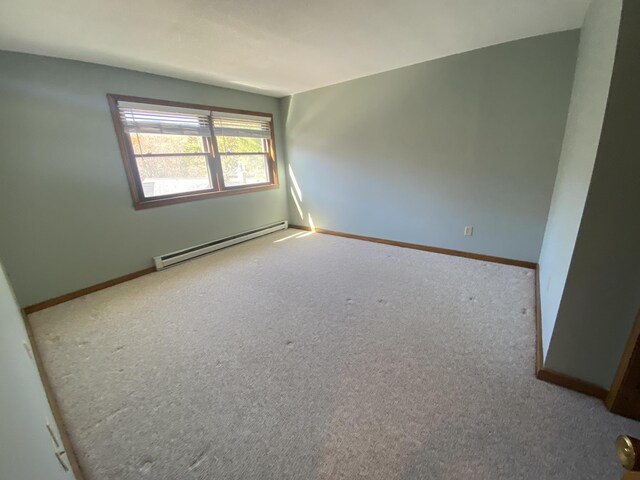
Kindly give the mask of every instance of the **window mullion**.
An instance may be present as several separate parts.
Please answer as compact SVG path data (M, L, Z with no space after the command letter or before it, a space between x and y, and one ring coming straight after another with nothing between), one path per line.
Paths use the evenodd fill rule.
M208 117L208 121L211 137L210 135L211 148L210 163L210 167L215 178L217 190L221 192L224 188L224 179L223 174L220 154L216 137L214 132L212 116L211 113Z
M276 183L277 179L277 164L275 158L275 154L273 136L273 129L272 132L272 138L268 139L263 139L264 148L267 154L269 179L270 183Z

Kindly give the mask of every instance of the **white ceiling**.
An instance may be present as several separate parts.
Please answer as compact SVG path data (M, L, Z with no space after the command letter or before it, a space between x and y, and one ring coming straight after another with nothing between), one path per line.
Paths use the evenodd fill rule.
M276 96L282 96L490 45L581 26L589 0L161 0L0 0L0 49L93 62Z

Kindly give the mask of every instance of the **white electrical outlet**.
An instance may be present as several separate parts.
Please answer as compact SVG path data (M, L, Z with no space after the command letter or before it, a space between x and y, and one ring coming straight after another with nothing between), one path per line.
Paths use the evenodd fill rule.
M464 233L465 236L472 236L473 234L473 226L465 226Z

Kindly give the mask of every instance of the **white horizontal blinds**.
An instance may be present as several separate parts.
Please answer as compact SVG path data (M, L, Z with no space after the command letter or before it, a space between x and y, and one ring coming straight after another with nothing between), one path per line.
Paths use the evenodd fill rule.
M218 136L245 137L254 138L271 139L271 121L270 117L253 115L248 115L214 112L212 114L214 134Z
M124 130L128 133L151 134L182 135L210 137L211 133L209 125L209 118L210 112L206 110L185 109L176 107L153 105L129 102L118 102L120 117Z

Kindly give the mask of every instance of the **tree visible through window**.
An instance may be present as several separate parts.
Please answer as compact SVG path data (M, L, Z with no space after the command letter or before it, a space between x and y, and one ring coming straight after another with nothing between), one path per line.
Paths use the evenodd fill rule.
M268 181L268 146L264 139L222 136L217 138L220 153L225 185L231 186L263 183Z
M173 135L144 134L144 133L129 133L145 197L154 197L158 196L210 189L214 186L208 168L206 145L202 137Z
M254 191L258 189L277 186L277 174L273 144L272 118L270 114L235 111L223 111L212 108L166 102L141 101L127 97L108 95L136 209L205 197L226 192Z

